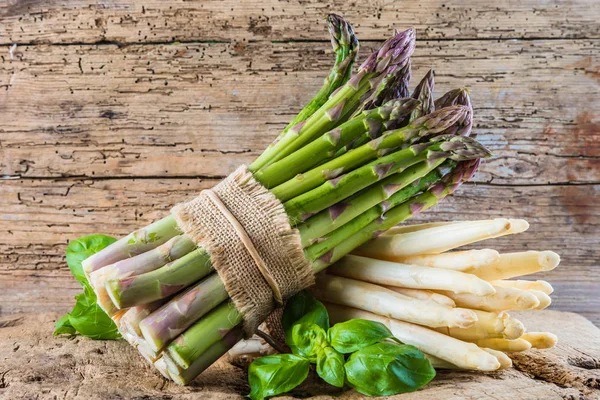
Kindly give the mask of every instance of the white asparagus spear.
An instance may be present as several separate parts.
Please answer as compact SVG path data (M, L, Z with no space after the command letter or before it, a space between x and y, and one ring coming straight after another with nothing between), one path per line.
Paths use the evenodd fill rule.
M404 343L413 345L423 352L445 361L463 369L490 371L498 369L501 365L496 358L489 355L474 344L461 341L421 326L386 317L358 309L329 303L325 303L331 319L332 324L345 321L350 319L359 318L381 322L389 328L394 336Z
M168 371L166 362L165 361L162 357L159 357L153 364L155 368L159 371L162 376L169 380L171 380L172 379Z
M437 254L433 254L417 255L399 258L394 261L410 264L430 267L447 269L465 272L465 271L478 268L485 265L493 264L499 260L500 255L496 250L490 249L483 249L479 250L472 250L460 251Z
M430 362L434 369L439 370L466 370L466 368L461 368L449 362L435 356L425 353L424 354L424 355Z
M451 298L460 307L488 311L524 310L537 308L540 304L537 295L528 291L512 288L495 287L496 292L485 296L479 296L467 293L457 294L450 291L442 291L440 293Z
M547 308L551 303L551 299L548 295L541 291L533 290L528 291L528 292L536 296L539 302L538 306L534 309L539 310L541 310Z
M497 338L493 338L489 339L480 339L473 342L483 348L488 348L505 352L520 352L528 350L532 347L529 342L521 338L515 339L513 340Z
M550 251L527 251L523 252L508 253L500 254L499 262L471 270L466 271L488 281L506 279L519 276L531 274L542 271L548 271L557 267L560 262L560 257L557 253Z
M493 286L500 287L510 287L523 290L537 290L549 295L553 292L553 288L549 282L542 280L531 281L527 280L495 280L491 282Z
M475 220L471 221L459 221L437 222L419 224L409 225L402 225L393 227L384 233L384 235L394 235L407 233L444 226L461 224L463 227L469 224L484 223L491 221L489 220ZM508 219L511 224L511 228L503 234L517 234L525 231L530 227L527 221L523 219Z
M481 349L496 357L500 364L500 368L498 369L503 369L510 368L513 364L512 365L512 360L506 354L501 351L496 350L488 348L483 348Z
M529 342L533 348L540 349L547 349L556 346L558 341L558 337L552 333L546 332L529 332L523 334L520 338Z
M459 328L447 327L435 328L440 332L461 340L474 341L479 339L498 338L514 339L518 338L524 333L525 329L522 323L518 320L509 316L509 314L505 312L496 313L476 310L471 310L477 314L478 321L468 328Z
M444 305L450 307L456 307L455 302L449 297L439 293L430 290L422 289L412 289L408 288L391 286L383 285L385 287L396 292L409 297L421 300L428 301L433 301L439 304Z
M322 300L338 304L357 308L400 320L431 327L468 327L474 324L477 319L475 311L447 307L433 302L414 299L377 285L361 281L329 275L318 275L317 283L312 290L316 297Z
M407 233L414 232L426 229L454 224L462 224L472 222L470 221L442 221L440 222L434 222L418 224L396 226L391 228L384 233L384 235L394 235Z
M381 259L392 260L402 257L425 254L437 254L465 245L494 237L502 236L511 232L511 222L504 218L464 224L450 224L397 235L383 235L361 246L353 252L356 254Z
M358 256L348 255L329 268L330 273L337 275L378 284L419 289L447 290L459 293L472 293L476 295L487 295L495 292L491 284L473 275L457 271L410 265Z

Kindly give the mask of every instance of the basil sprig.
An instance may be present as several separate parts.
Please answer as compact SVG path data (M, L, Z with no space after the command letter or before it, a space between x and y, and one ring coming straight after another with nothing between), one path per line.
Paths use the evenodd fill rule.
M429 382L435 375L435 371L422 352L413 346L402 344L383 323L360 319L354 319L329 327L329 316L323 304L303 291L289 300L282 317L282 324L285 332L286 342L294 354L280 354L263 357L254 361L248 371L251 390L250 399L257 400L287 392L301 384L307 378L310 364L316 364L316 372L326 382L340 389L346 384L361 393L370 396L387 396L416 390Z
M55 325L54 335L65 334L80 334L95 339L118 339L120 335L115 324L109 316L97 305L96 296L83 271L82 261L116 241L113 237L98 234L86 236L70 242L66 251L66 260L70 270L74 277L83 287L84 292L75 296L76 303L72 311L58 320Z

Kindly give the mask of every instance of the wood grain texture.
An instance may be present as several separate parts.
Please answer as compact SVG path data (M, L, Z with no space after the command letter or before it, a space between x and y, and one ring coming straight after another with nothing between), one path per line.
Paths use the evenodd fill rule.
M393 28L415 26L424 38L583 38L600 37L597 13L592 12L595 4L592 0L584 1L534 0L467 3L460 0L440 0L395 2L382 0L366 1L335 0L326 2L315 0L264 1L254 0L182 0L160 1L113 0L109 1L80 0L65 2L57 0L8 0L0 4L0 15L3 19L0 29L0 43L58 43L112 41L121 43L182 41L321 40L325 38L322 21L328 12L342 13L354 24L362 40L386 38Z
M319 87L332 59L328 43L220 44L101 46L17 46L14 59L4 58L0 64L0 102L0 112L7 117L0 121L1 149L0 167L5 175L29 177L56 177L225 176L242 162L248 163L261 152ZM600 116L599 78L600 40L502 41L473 41L449 42L419 41L414 61L414 85L430 66L436 69L436 92L439 96L448 90L463 86L471 89L476 116L476 131L480 140L491 148L497 157L486 163L478 180L500 184L600 183ZM364 46L366 54L376 43L368 43Z
M471 89L479 138L495 152L495 158L485 163L474 182L421 218L427 220L478 219L499 216L526 217L532 224L530 231L515 238L498 239L488 245L506 251L533 249L558 251L564 259L560 268L543 276L556 286L553 308L579 312L600 325L600 212L597 200L600 189L600 28L600 13L592 0L540 0L481 2L444 1L396 2L380 0L361 2L301 0L189 1L8 0L0 3L0 315L26 312L67 311L79 289L63 262L67 241L86 234L100 232L119 236L165 215L173 204L211 186L241 163L252 161L320 86L333 59L322 18L330 11L341 13L352 21L362 41L362 58L396 27L416 26L419 40L413 63L413 83L431 67L436 69L436 94L463 85Z
M243 399L242 394L249 392L245 371L230 364L226 355L207 370L188 387L180 387L164 379L147 366L136 350L123 341L95 341L84 338L51 337L51 333L57 314L39 314L35 315L18 315L0 319L0 397L7 399L116 399L120 398L157 400L174 399ZM451 371L439 371L435 379L423 389L413 393L390 397L391 399L414 400L436 399L557 400L567 399L594 400L600 396L600 346L597 340L600 330L579 315L552 311L519 314L520 319L532 330L552 330L560 337L557 348L546 350L535 350L513 355L514 368L492 373L475 373ZM306 382L285 396L276 397L283 400L299 398L357 400L365 397L352 390L340 391L319 381L314 371Z

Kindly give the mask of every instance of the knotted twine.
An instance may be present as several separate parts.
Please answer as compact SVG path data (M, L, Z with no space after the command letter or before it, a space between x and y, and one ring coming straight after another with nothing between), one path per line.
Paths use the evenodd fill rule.
M199 246L203 248L210 254L212 265L221 278L234 305L243 316L245 333L249 338L277 306L299 291L312 285L314 280L312 264L304 257L299 232L291 227L282 203L255 179L245 166L241 166L212 189L204 191L190 201L178 204L171 211L182 231Z

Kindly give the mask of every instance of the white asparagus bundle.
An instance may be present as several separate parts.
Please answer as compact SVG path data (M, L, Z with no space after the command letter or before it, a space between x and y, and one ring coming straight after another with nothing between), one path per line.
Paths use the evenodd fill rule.
M477 320L477 316L474 311L458 308L447 307L434 302L420 300L399 294L393 291L377 285L357 280L328 275L319 275L315 286L313 287L313 291L319 299L337 304L357 308L401 320L430 327L459 327L466 328L474 324Z
M461 341L427 328L365 311L329 303L325 303L330 316L332 324L356 318L361 318L380 322L386 325L397 339L403 342L414 346L426 353L450 363L460 368L487 371L492 371L500 368L500 363L496 357L491 356L474 344Z
M520 233L530 227L525 220L511 220L503 218L498 218L493 220L477 221L443 225L400 234L382 235L357 249L352 253L368 257L393 261L403 257L426 254L438 254L465 245L488 239L510 234Z
M469 293L458 294L450 291L441 291L440 293L452 299L458 307L468 308L486 311L526 310L537 308L541 303L534 291L528 291L512 288L495 287L496 292L483 296L474 295ZM547 296L543 293L539 291L542 295Z
M371 258L349 255L339 261L329 269L332 274L379 284L418 289L446 290L458 293L472 293L476 295L487 295L495 292L491 284L471 274L467 274L457 271L432 268L371 259Z

